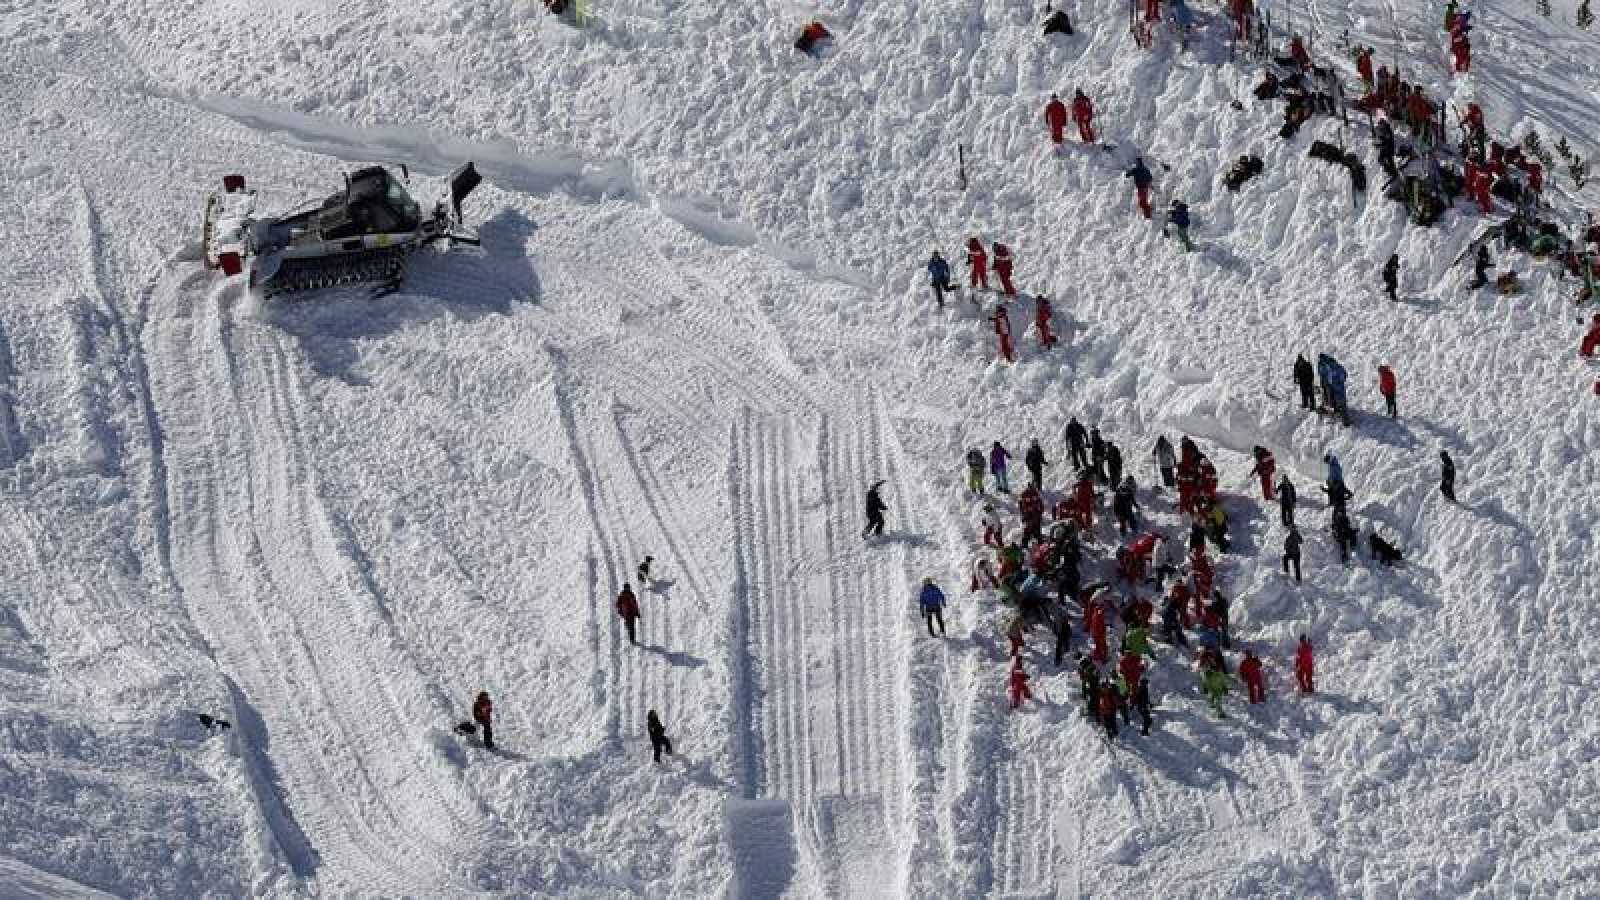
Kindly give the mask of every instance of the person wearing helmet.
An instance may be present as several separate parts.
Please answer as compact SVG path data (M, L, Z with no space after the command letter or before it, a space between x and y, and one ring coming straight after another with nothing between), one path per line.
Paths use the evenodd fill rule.
M1044 113L1045 119L1050 132L1052 143L1058 146L1064 142L1064 130L1067 120L1067 110L1057 94L1052 93Z
M492 703L486 691L480 691L475 700L472 711L473 719L482 728L484 745L488 749L494 749L492 722Z

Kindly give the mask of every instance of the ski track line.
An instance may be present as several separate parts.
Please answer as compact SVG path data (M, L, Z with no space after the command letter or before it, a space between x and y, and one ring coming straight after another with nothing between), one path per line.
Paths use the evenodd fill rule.
M660 562L679 563L669 571L681 573L701 609L709 609L708 567L698 553L679 541L667 515L671 504L668 492L652 469L646 465L633 440L629 438L620 408L613 407L613 416L619 444L657 532L669 555L656 558Z
M294 374L280 345L233 346L240 329L220 307L227 292L210 292L198 303L180 286L188 307L161 319L155 335L162 382L172 387L164 418L174 453L169 485L174 527L174 564L192 614L223 666L267 723L271 744L258 748L281 778L268 789L283 793L312 846L294 868L334 882L403 895L442 889L452 881L447 868L476 829L447 800L416 761L415 718L404 715L392 678L405 662L384 658L383 622L373 622L373 610L340 605L360 592L358 580L345 577L307 460L311 455L292 410ZM394 796L401 787L412 791L409 803Z

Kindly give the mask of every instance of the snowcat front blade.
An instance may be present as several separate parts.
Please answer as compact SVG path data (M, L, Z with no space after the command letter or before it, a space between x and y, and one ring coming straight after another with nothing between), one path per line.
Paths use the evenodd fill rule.
M473 162L469 161L465 163L452 172L449 179L451 208L456 223L460 223L462 219L461 204L466 198L482 181L482 177L477 171Z

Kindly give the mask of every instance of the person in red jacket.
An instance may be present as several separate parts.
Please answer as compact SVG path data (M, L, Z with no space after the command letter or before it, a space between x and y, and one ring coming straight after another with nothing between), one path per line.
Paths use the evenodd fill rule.
M1541 164L1531 159L1523 161L1522 167L1527 176L1529 187L1537 194L1542 192L1543 175Z
M1239 664L1239 673L1247 688L1248 702L1252 704L1262 703L1265 699L1264 667L1262 661L1250 650L1246 650L1245 659Z
M1007 311L1003 304L997 304L994 312L991 316L991 321L998 339L1000 355L1009 363L1015 362L1012 340L1011 328Z
M1035 326L1038 339L1045 349L1050 349L1057 343L1057 339L1053 334L1051 327L1053 312L1052 306L1047 298L1038 294L1035 298Z
M472 711L473 719L482 728L484 745L488 749L494 749L492 722L492 703L487 692L480 692L475 699Z
M1014 657L1012 668L1009 675L1009 688L1010 708L1016 710L1024 699L1032 699L1032 693L1028 683L1029 677L1022 667L1021 659Z
M993 246L993 270L1000 279L1002 290L1008 296L1016 293L1011 281L1011 276L1013 269L1013 258L1008 246L997 241Z
M1086 531L1093 527L1095 498L1093 476L1086 469L1079 479L1075 487L1075 500L1077 516L1077 523L1080 531Z
M1072 106L1072 117L1079 130L1080 138L1083 143L1092 144L1096 140L1093 125L1094 110L1092 102L1081 90L1076 90Z
M1358 74L1369 94L1373 89L1375 84L1371 47L1362 47L1359 51L1356 58L1356 66Z
M1464 180L1468 195L1480 206L1480 210L1485 216L1493 212L1491 192L1493 177L1484 165L1476 158L1469 158L1465 165Z
M1087 614L1087 630L1091 637L1093 648L1091 655L1095 662L1103 664L1109 659L1107 636L1106 615L1103 602L1098 598L1093 600Z
M1136 689L1146 670L1145 664L1141 656L1130 651L1124 651L1118 665L1130 698Z
M978 237L971 237L967 243L967 260L969 267L969 286L975 290L980 288L987 290L987 270L988 260L987 253Z
M1038 488L1031 484L1019 496L1019 510L1023 525L1021 543L1025 546L1032 540L1044 540L1042 530L1044 507L1042 496Z
M1313 647L1307 635L1301 635L1296 652L1294 667L1299 689L1303 693L1314 693L1314 675L1315 669Z
M1458 30L1453 33L1451 40L1451 51L1454 58L1454 72L1463 73L1470 71L1470 40L1466 32L1462 30Z
M1064 130L1067 120L1067 112L1066 107L1057 95L1053 93L1045 108L1044 115L1054 145L1061 145L1064 141Z
M618 596L615 604L617 613L624 622L630 643L637 644L636 633L636 622L641 616L639 605L636 597L629 584L625 584Z
M1600 349L1600 313L1595 313L1591 321L1591 326L1582 341L1580 349L1581 355L1586 357L1595 355L1596 349Z
M1387 414L1393 418L1397 416L1397 404L1396 399L1397 387L1396 377L1392 369L1386 365L1379 365L1378 370L1380 391L1385 401Z
M1274 475L1276 466L1274 457L1270 450L1260 446L1254 446L1254 452L1255 464L1252 470L1251 474L1259 477L1264 500L1270 502L1276 499Z
M1300 35L1293 35L1290 45L1290 56L1297 67L1303 71L1311 67L1312 61Z
M1161 0L1146 0L1145 7L1145 20L1148 22L1158 22L1161 18Z
M1219 484L1218 476L1214 466L1208 457L1201 456L1198 466L1199 480L1198 490L1200 495L1211 503L1216 503Z
M1116 689L1108 679L1099 686L1095 704L1095 708L1100 722L1106 730L1109 738L1113 740L1118 737L1117 722L1117 713L1120 706Z

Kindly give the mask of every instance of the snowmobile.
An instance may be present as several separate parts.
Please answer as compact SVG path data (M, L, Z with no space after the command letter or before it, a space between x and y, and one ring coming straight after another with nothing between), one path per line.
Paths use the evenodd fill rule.
M407 255L418 248L444 239L450 246L479 244L478 236L462 228L461 203L483 180L470 161L449 174L447 197L441 197L427 217L405 188L409 173L402 165L400 179L381 166L366 167L346 175L344 189L319 202L311 202L279 216L256 216L256 191L246 190L243 176L225 175L222 192L209 195L204 218L203 242L206 266L235 277L249 264L248 285L268 296L354 284L374 283L374 297L393 293L403 280Z

